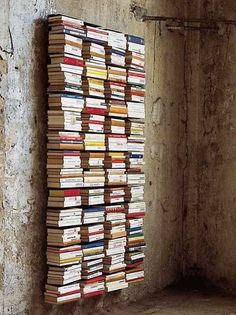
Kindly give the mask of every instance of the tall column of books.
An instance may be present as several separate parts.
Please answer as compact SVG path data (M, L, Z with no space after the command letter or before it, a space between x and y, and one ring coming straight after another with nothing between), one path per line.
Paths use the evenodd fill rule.
M143 38L103 29L97 26L76 19L61 15L54 15L48 17L49 29L48 100L48 130L47 181L49 190L47 216L47 258L48 270L45 294L45 301L54 304L61 304L126 288L132 283L143 281L144 277L143 263L145 244L143 233L143 218L145 214L143 161L144 147L144 87L145 83L144 60L144 43Z

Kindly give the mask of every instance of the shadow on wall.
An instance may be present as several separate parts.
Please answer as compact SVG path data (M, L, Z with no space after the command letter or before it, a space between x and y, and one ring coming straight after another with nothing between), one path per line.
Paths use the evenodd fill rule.
M33 113L33 136L30 153L32 161L32 169L31 180L34 199L34 204L32 208L33 216L32 238L31 242L32 246L30 254L30 268L28 278L30 283L29 308L29 314L43 314L43 297L46 273L46 224L47 192L46 169L46 141L47 119L47 43L48 37L47 22L42 19L34 21L34 30L32 36L31 75L32 81L31 85L32 89L31 93Z

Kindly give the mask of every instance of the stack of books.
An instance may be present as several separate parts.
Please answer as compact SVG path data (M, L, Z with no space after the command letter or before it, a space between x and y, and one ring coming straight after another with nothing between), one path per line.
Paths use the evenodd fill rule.
M72 302L78 300L81 296L80 283L78 282L73 282L73 283L63 286L58 286L47 284L46 283L45 302L52 304L62 304L66 302Z
M105 182L105 171L102 169L98 169L92 168L94 169L84 170L84 187L103 187Z
M49 130L47 135L48 139L47 149L66 150L83 150L84 148L84 143L82 135L78 132L60 131L51 131Z
M126 70L125 68L110 66L108 66L107 69L107 79L111 81L122 82L122 83L126 83Z
M83 251L82 277L83 280L90 280L98 277L102 275L103 263L102 259L104 256L104 247L103 242L98 242L104 238L104 229L103 224L98 224L91 226L83 227L82 238L84 245L82 245Z
M91 189L83 189L81 192L82 205L85 206L99 205L104 203L104 188L99 188L101 189L95 188L96 189L89 188Z
M71 168L66 169L62 168L63 169L57 168L59 169L48 169L47 171L47 175L48 187L51 188L66 188L83 187L83 170L78 168L78 169Z
M79 267L81 263L82 259L82 253L81 246L79 245L72 245L74 246L62 247L56 247L48 246L47 249L47 262L49 265L61 267L75 264Z
M48 272L48 276L47 280L48 284L53 285L66 285L69 283L75 282L81 280L81 275L82 265L80 264L76 265L65 267L49 266Z
M110 188L105 188L105 203L107 204L111 204L125 202L126 188L127 187L108 187ZM111 207L112 209L112 206L107 206L108 208Z
M134 168L134 169L138 169L140 170L144 164L144 154L141 152L129 152L128 156L127 154L126 164L127 162L127 167L131 169Z
M47 226L52 227L61 227L78 226L82 224L82 209L80 208L59 209L57 209L49 208L47 212L47 218L46 222Z
M105 182L107 186L114 186L121 185L125 185L127 184L127 180L126 169L106 169L106 182Z
M103 152L81 152L81 164L82 168L86 169L91 168L89 169L98 168L104 168L105 158L105 153Z
M81 195L81 190L79 189L64 189L66 190L60 189L50 189L49 191L48 204L48 208L57 208L55 209L65 208L76 207L81 206L81 200L82 202Z
M143 219L146 210L144 200L144 190L145 176L143 171L144 159L143 161L145 140L144 133L144 121L145 117L144 102L146 77L144 69L144 58L145 50L143 38L131 35L127 35L127 50L126 55L127 77L126 95L127 109L127 117L125 129L127 137L127 149L128 153L126 158L127 172L127 185L125 189L125 202L127 237L127 241L125 257L125 262L127 266L126 271L126 280L129 284L142 281L144 280L144 271L143 266L145 243L143 231Z
M136 185L134 186L126 186L125 189L125 201L128 202L132 203L134 202L143 201L144 197L144 186L142 185Z
M105 115L107 111L107 105L103 99L98 99L89 97L85 97L87 98L84 98L84 102L83 113L88 114L100 115L105 116Z
M110 64L124 67L125 66L125 62L126 50L127 42L125 34L118 32L113 31L111 30L107 30L108 35L107 42L107 46L105 47L106 55L106 62L109 66Z
M105 123L105 131L106 133L110 133L125 134L125 121L121 119L113 118L111 118L107 117Z
M143 262L145 255L144 251L146 247L146 244L144 239L143 228L143 219L146 210L144 202L134 202L126 204L126 215L127 219L126 223L127 233L127 242L125 258L125 262L127 266L126 275L126 279L128 283L134 283L139 282L144 280L144 271Z
M111 116L121 118L126 118L128 114L128 111L126 103L123 101L114 100L110 100L108 101L107 102L107 116Z
M78 19L66 16L58 15L53 15L48 17L48 22L50 29L50 33L53 34L64 34L62 33L73 35L81 38L85 38L86 34L84 26L84 22Z
M114 274L110 274L106 275L105 276L106 292L110 292L126 288L128 287L128 283L126 280L126 276L125 272L121 271Z
M86 38L86 42L87 40L92 42L95 43L107 44L108 40L108 33L107 31L102 29L97 25L89 23L83 23L85 24Z
M108 168L116 169L119 168L125 168L126 166L126 156L127 156L126 152L106 152L104 163L105 167Z
M104 131L105 117L100 115L90 114L82 113L81 117L82 123L82 131L85 132L89 132L104 133Z
M104 251L104 245L102 241L94 241L96 242L91 242L87 244L82 245L83 253L82 274L82 279L86 281L82 281L83 285L88 284L87 281L90 280L92 281L88 283L96 283L97 278L102 276L103 263ZM94 290L90 291L91 290L82 290L83 297L84 295L85 297L87 293L93 293L98 292L96 293L101 293L100 287L95 286ZM88 236L89 232L85 232L86 240L88 240ZM98 225L93 229L99 231L97 230L101 229ZM104 235L100 238L100 239L104 237ZM104 280L103 282L103 287L104 285ZM98 233L100 232L96 232L94 233ZM93 279L94 281L91 280Z
M85 105L85 101L83 97L79 95L73 94L59 93L55 93L53 94L49 94L48 97L48 105L50 110L54 110L59 111L59 110L64 111L68 111L77 113L81 113L83 110Z
M75 301L82 297L90 297L126 288L129 283L143 281L144 277L143 265L145 244L143 232L143 218L145 214L144 191L144 121L145 117L144 108L145 79L144 64L144 42L142 38L104 29L96 25L85 23L80 20L60 15L53 15L48 18L49 32L48 96L47 167L47 185L49 189L46 220L47 228L47 257L48 271L45 295L45 302L59 304Z
M94 207L83 208L83 213L82 220L83 224L88 224L99 223L104 222L105 219L104 214L105 211L104 206L92 206Z
M83 49L82 53L83 57L86 61L88 60L91 64L90 63L91 67L93 61L95 65L96 63L95 64L96 61L99 66L99 63L103 64L104 69L105 71L105 75L104 79L106 79L106 75L105 56L105 49L103 45L97 44L93 42L84 41L83 44ZM86 71L85 75L89 76L87 72ZM95 69L94 72L96 73ZM97 77L96 75L95 77Z
M81 281L81 285L82 291L82 295L84 298L91 297L104 294L105 292L105 287L104 276L100 276L90 279Z
M136 120L134 119L130 119L126 121L125 130L126 134L131 135L129 134L143 136L144 134L144 122L142 121Z
M105 96L104 92L105 93L104 81L103 80L86 77L83 77L82 82L82 86L84 95L98 97L103 97Z
M128 169L127 177L128 185L135 185L144 184L145 182L145 177L144 173L143 173L139 170L137 170L133 168L134 169Z
M104 151L106 150L105 143L105 135L103 134L87 133L85 134L84 135L84 147L85 151Z
M81 243L80 232L80 227L74 227L70 228L60 228L62 229L56 228L48 228L47 231L47 244L50 246L67 246Z
M89 294L93 293L93 295L104 294L104 279L100 278L103 274L102 270L103 268L104 246L103 241L95 241L82 245L83 254L82 273L82 295L85 297L91 296ZM86 231L85 236L87 237L86 242L88 239L89 230L83 229ZM98 224L97 226L92 229L96 230L101 230L101 226L100 228ZM99 233L98 231L94 233ZM103 230L103 225L102 228ZM91 228L90 229L91 232ZM99 277L99 281L98 280Z
M126 152L127 150L127 137L126 135L116 134L106 134L106 142L107 150L110 151L121 151Z
M125 83L122 83L110 81L106 81L105 84L105 90L104 95L105 93L105 98L110 98L118 100L123 100L125 99L126 85Z
M126 218L124 204L118 204L111 206L106 206L106 219L104 224L105 236L105 249L104 267L103 271L106 276L106 291L108 292L118 290L127 287L127 282L124 273L126 265L125 262L125 247L127 243L126 236L127 235L126 228ZM122 272L122 278L121 275L121 270Z
M133 69L138 70L141 72L145 71L144 70L145 62L145 50L144 39L141 37L136 36L132 35L126 35L127 37L127 42L126 61L126 66Z

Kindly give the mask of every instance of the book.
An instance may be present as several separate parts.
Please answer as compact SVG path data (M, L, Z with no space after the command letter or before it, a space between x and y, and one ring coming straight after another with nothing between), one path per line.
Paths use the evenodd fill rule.
M128 35L64 15L57 14L48 16L48 36L48 103L47 118L48 122L47 135L47 176L48 198L46 215L47 235L47 262L48 266L47 281L45 288L45 302L52 304L63 304L127 288L129 284L138 283L144 280L143 264L145 257L144 219L146 211L144 199L144 183L145 109L144 105L146 77L145 68L145 52L144 39L139 36Z

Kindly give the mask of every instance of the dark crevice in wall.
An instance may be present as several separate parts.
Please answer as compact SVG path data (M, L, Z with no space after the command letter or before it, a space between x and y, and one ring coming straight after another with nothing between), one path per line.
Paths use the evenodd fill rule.
M14 48L12 34L9 26L8 28L9 36L10 44L10 48L11 46L10 50L4 49L0 44L0 52L2 52L10 56L11 58L14 54ZM1 59L3 59L2 55L1 57L0 55Z

